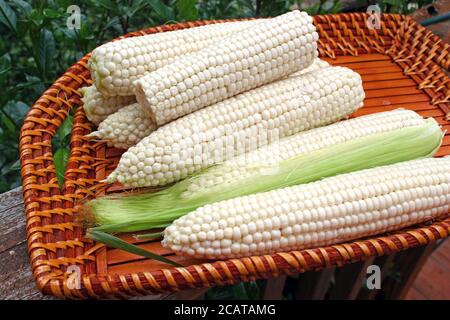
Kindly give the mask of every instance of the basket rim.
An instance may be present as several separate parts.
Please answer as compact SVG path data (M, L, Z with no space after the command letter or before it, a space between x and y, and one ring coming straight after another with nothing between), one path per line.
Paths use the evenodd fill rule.
M69 289L68 284L70 280L59 264L46 264L48 255L56 253L61 249L56 242L47 242L47 232L54 232L47 222L57 218L60 235L63 239L66 231L79 236L73 229L77 226L70 220L74 211L73 204L80 198L92 193L95 177L85 177L93 182L86 187L85 194L76 192L77 183L66 184L60 191L55 175L51 147L51 138L74 104L80 106L80 95L77 90L81 85L91 83L87 69L89 53L73 65L47 89L30 109L23 123L19 145L23 191L27 220L28 251L34 277L38 288L44 293L60 297L75 298L129 297L138 295L212 286L307 271L357 261L422 245L450 235L450 217L424 227L402 230L384 235L324 247L206 263L179 268L171 268L148 272L129 273L125 275L86 273L81 276L82 289ZM383 23L380 31L366 30L361 25L367 21L368 13L348 13L314 16L314 21L319 30L325 25L329 28L329 33L339 41L327 36L327 42L319 41L320 55L336 59L336 50L348 55L358 55L358 51L347 39L355 36L346 24L351 25L357 35L366 41L361 47L373 45L373 50L383 51L416 80L420 88L432 98L431 103L439 107L446 113L450 112L450 93L448 77L441 69L448 70L450 65L449 46L430 31L419 25L409 17L395 14L381 14ZM153 27L129 33L115 39L193 27L211 23L218 23L243 19L228 19L189 22ZM418 74L414 59L418 59L413 53L418 50L422 55L427 54L424 65L433 69L432 76ZM396 42L387 50L383 50L372 38L384 43L381 35L392 38ZM73 130L90 130L90 125L81 113ZM76 163L86 161L72 150L83 146L81 139L71 141L71 156L78 159ZM81 262L95 263L82 246ZM76 237L62 249L72 246L74 251L80 248ZM66 175L75 174L80 168L68 165ZM425 41L426 49L417 48L417 39ZM66 256L59 257L64 262L77 260ZM397 32L391 29L395 27L401 28ZM94 245L90 250L96 250Z

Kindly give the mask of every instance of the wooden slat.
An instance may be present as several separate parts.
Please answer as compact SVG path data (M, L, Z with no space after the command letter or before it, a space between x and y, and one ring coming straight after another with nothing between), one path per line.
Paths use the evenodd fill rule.
M449 272L450 274L450 240L446 239L443 242L436 250L433 254L433 257L437 259L441 265L447 268L447 272Z
M427 300L427 296L426 296L421 292L417 289L413 288L412 287L406 296L405 295L405 300Z
M446 135L443 139L442 144L442 146L446 146L450 145L450 135Z
M365 90L371 90L378 89L391 88L412 87L417 87L417 84L412 80L408 79L405 79L401 80L394 80L380 81L366 82L365 84L363 80L364 91Z
M370 98L383 97L388 100L396 96L413 95L424 95L429 100L428 96L414 86L413 87L399 88L386 89L372 90L367 90L366 93L366 97L370 99Z
M281 300L282 298L282 294L287 277L285 276L280 276L278 277L265 280L264 285L262 289L261 298L264 300Z
M397 104L411 103L420 102L429 102L429 97L426 95L422 93L418 94L415 94L399 96L389 97L381 97L367 98L364 100L364 104L366 107L377 106L387 106Z
M418 103L413 103L397 104L386 106L381 106L369 107L365 106L353 113L352 116L355 117L361 116L374 113L389 111L401 108L415 111L428 110L435 108L429 103L427 102L416 102Z
M442 299L446 300L450 299L450 280L449 271L445 269L445 265L440 264L438 261L431 256L426 261L422 268L418 272L417 276L415 279L414 284L417 283L417 285L411 286L410 290L416 288L420 288L421 293L429 299L433 300ZM407 297L408 293L404 294L404 296Z
M436 118L443 117L444 115L443 111L440 109L434 108L436 109L424 110L420 110L416 112L421 115L421 116L426 118L427 117L432 117Z
M362 79L363 83L366 83L374 81L396 80L406 79L410 79L402 73L400 72L389 72L391 73L374 74L370 73L366 74L360 74Z
M101 274L106 274L108 269L107 262L107 249L106 247L102 247L104 248L99 249L96 254L96 262L95 266L96 270L96 273Z
M10 248L6 251L0 253L0 300L26 300L55 299L52 297L46 297L42 295L36 287L28 260L27 244L24 237L22 239L22 243ZM25 215L20 215L21 219L24 220Z
M140 256L126 252L122 250L116 249L108 251L107 257L108 265L110 265L131 261L141 260L146 259ZM174 253L172 251L163 247L160 242L151 242L149 243L139 244L139 248L140 247L149 251L156 254L166 256Z
M149 259L144 259L146 260L141 260L127 263L119 264L108 267L108 274L126 274L130 273L147 271L148 272L167 268L171 266L161 262L155 260ZM166 257L184 266L190 266L188 265L198 264L206 262L206 260L202 260L173 255L171 255Z
M366 68L363 66L354 66L349 69L351 69L357 72L361 75L372 74L376 74L395 73L403 73L403 71L399 66L395 65L387 66L383 68Z
M333 300L339 299L340 300L354 300L358 295L361 289L363 284L363 280L366 278L367 274L366 272L369 265L374 264L375 256L364 261L357 262L349 264L337 269L335 277L335 283L330 293L330 299Z
M335 59L328 58L328 57L322 59L324 60L335 65L339 65L347 63L351 63L355 62L357 63L369 61L383 61L390 60L390 57L386 55L382 54L364 54L366 55L354 56L339 56Z
M295 292L295 299L302 300L320 300L324 299L335 271L335 267L330 267L316 272L312 271L306 272L299 275L297 284L297 288Z
M444 125L449 125L449 121L447 120L443 117L435 117L435 120L439 123L437 124Z
M201 289L190 289L177 292L171 294L164 298L166 300L203 300L206 292L209 288L203 288Z
M432 252L436 244L434 243L427 244L429 245L415 247L402 252L397 253L396 264L400 277L399 281L390 281L390 283L387 287L384 298L387 299L403 299L408 291L425 262ZM383 283L383 287L387 286Z
M331 34L330 34L327 36L335 42L335 43L339 43L341 41L352 42L353 38L348 37L350 36L334 36ZM393 43L392 38L391 38L387 36L381 36L381 37L384 41L384 47L387 48L391 47ZM338 56L343 56L342 50L336 48L335 53ZM348 54L348 50L344 53L347 54ZM362 50L362 52L367 52L364 50Z
M388 60L384 60L380 61L374 61L362 62L344 63L340 63L339 61L339 65L353 69L355 68L374 69L372 68L380 69L393 66L394 64L392 61Z
M443 146L445 147L441 147L435 155L436 157L440 157L448 155L450 155L450 146Z
M0 221L2 222L0 225L0 233L2 241L0 241L0 253L5 251L23 242L26 236L25 235L26 224L24 219L25 215L22 196L22 188L18 188L1 194L2 200L0 203Z

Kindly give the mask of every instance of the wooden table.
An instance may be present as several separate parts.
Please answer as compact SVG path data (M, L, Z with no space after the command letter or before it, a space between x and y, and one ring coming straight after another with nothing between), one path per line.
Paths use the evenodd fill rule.
M380 295L384 298L395 299L404 298L419 272L436 245L432 244L427 246L415 248L393 255L374 258L361 262L350 264L343 267L326 269L316 272L309 272L288 278L284 276L266 281L263 285L261 296L264 299L280 299L287 280L290 286L294 285L292 292L293 298L300 299L373 299ZM21 187L0 195L0 299L54 299L51 297L42 295L36 288L28 260L26 237L25 231L26 226ZM382 291L378 290L367 291L363 285L367 267L370 263L380 265L383 280ZM173 294L144 296L137 299L202 299L206 290L188 290ZM400 279L386 279L394 261L397 261L397 266L401 275ZM448 283L434 283L434 285L443 287L446 293ZM422 279L421 283L415 283L413 287L428 286ZM441 295L429 295L430 298L436 297L446 299ZM437 288L435 292L439 292L442 288ZM450 280L450 270L447 275ZM444 253L450 249L449 245ZM450 268L447 264L444 268Z
M0 194L0 300L11 299L36 300L39 299L54 299L52 296L43 296L36 286L32 275L28 258L26 236L26 227L24 207L21 188L17 188L6 193ZM138 299L191 299L200 298L205 290L188 290L176 294L156 295L141 297Z

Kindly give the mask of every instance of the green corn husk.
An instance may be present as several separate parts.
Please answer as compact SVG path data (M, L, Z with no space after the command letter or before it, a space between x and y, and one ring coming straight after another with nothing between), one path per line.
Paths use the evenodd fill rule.
M182 265L176 262L162 256L158 255L132 244L127 243L119 238L103 232L94 230L88 230L87 236L93 240L99 242L106 244L110 247L123 250L128 252L134 254L159 261L176 267L182 267Z
M430 157L438 150L444 134L434 119L428 119L421 125L399 129L394 131L367 136L294 157L280 162L276 173L269 175L258 173L253 174L247 178L227 183L186 195L187 187L201 175L207 175L211 168L207 169L168 188L155 193L148 193L129 195L112 195L92 200L85 204L84 210L93 218L97 226L91 229L110 233L129 232L166 227L174 220L206 204L236 197L314 181L327 177L378 166L425 157Z

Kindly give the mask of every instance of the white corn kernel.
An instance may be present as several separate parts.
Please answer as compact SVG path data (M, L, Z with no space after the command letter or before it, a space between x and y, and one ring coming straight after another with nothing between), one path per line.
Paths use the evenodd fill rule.
M107 43L93 50L92 54L88 62L92 77L98 90L105 96L125 96L133 94L133 82L139 78L174 61L181 56L190 54L204 48L223 37L256 24L257 20L248 21L230 22L201 26L174 31L157 33L135 37L130 37Z
M109 146L122 149L127 149L137 144L141 140L147 136L157 128L152 121L144 114L142 107L137 103L124 107L109 116L99 124L97 131L90 133L88 137L106 141ZM144 158L146 162L141 162L142 168L139 168L149 175L152 171L152 167L147 165L152 160Z
M293 75L285 79L254 89L188 115L159 128L123 154L118 166L114 172L107 178L108 182L118 181L127 186L137 187L161 185L163 181L158 179L155 174L145 175L143 185L136 180L139 176L130 172L127 159L147 150L156 150L159 143L165 144L163 137L173 137L177 135L182 139L177 141L180 147L178 158L183 160L175 164L178 170L185 168L187 172L177 176L165 177L164 182L169 183L185 178L187 174L196 172L213 164L220 163L238 155L251 151L285 137L302 131L329 124L346 117L363 105L364 93L360 76L349 69L341 67L323 67L323 61L312 66L312 71L298 75ZM344 86L348 80L356 84L358 94L354 94L351 90L347 90L342 97L343 103L335 100L330 103L319 105L319 101L327 98L326 94L318 99L311 98L311 93L303 89L309 84L321 78L326 78L333 83L339 78ZM154 167L160 167L161 163L155 159L151 172L160 172ZM268 111L271 116L269 121L264 120L263 113ZM213 138L213 146L220 146L210 148L210 142L207 137ZM261 139L249 139L255 136L255 129L257 135L262 135ZM213 132L223 132L217 139ZM292 114L289 122L286 118L286 114ZM172 151L164 150L168 155L172 156ZM193 153L194 148L201 153ZM207 122L213 127L206 127Z
M175 119L243 92L284 77L290 74L308 67L318 55L316 42L313 35L317 32L311 21L298 9L277 17L259 21L250 27L231 34L192 54L184 56L165 66L140 78L134 83L137 100L157 125L163 125ZM154 97L164 97L163 92L168 89L168 84L162 83L161 89L156 92L152 90L154 83L158 83L160 79L164 79L167 74L178 75L178 84L184 83L177 94L168 96L154 103ZM254 57L265 52L272 52L270 60L252 67ZM194 75L200 78L205 71L211 74L211 79L205 79L204 86L196 85L192 79ZM199 99L200 103L192 103L193 93L194 88L201 92ZM225 85L224 75L236 77L235 81ZM166 104L167 99L173 97L178 102L176 107ZM256 49L256 44L266 43L266 49ZM308 38L304 33L303 27L306 27ZM290 29L290 33L285 32L285 28ZM277 36L284 42L279 43ZM230 53L234 53L233 60ZM295 56L301 56L300 60Z
M121 108L130 104L136 101L135 96L127 96L105 97L99 92L95 86L82 87L84 88L78 89L83 96L81 100L83 101L83 108L89 121L97 125L104 120L110 115L114 113Z
M198 258L216 259L235 258L252 255L261 255L290 250L298 250L334 244L391 231L448 215L450 204L450 158L425 158L339 175L315 182L227 200L208 205L208 212L213 213L219 211L230 217L253 213L258 215L251 221L242 223L240 227L247 226L248 233L244 235L238 232L233 235L232 250L226 252L219 248L211 254L207 253L207 242L200 240L182 245L187 248L196 247L205 248L205 251L197 251L192 255ZM164 231L163 245L179 254L184 255L187 251L180 251L181 239L185 240L182 226L192 219L193 214L203 222L208 215L205 211L205 207L201 207L177 220L174 224ZM333 207L340 207L339 211L332 210L333 216L322 216L318 214L310 221L299 224L293 223L287 227L279 226L277 221L292 215L300 221L306 212L305 210L292 211L292 204L304 202L305 194L312 189L317 192L309 200L318 199L318 204L312 209L318 212ZM281 201L286 195L290 199L286 203L283 199L280 213L274 211L270 217L261 214L262 210L271 207L270 200ZM374 198L389 199L380 203L380 207L370 211L358 203L370 201L374 202ZM409 184L397 184L394 189L377 188L377 186L396 181L405 181L405 178L413 182ZM250 223L257 225L262 222L262 231L254 232L254 228L249 228ZM415 199L412 193L406 193L414 189L420 190L419 198ZM241 214L232 213L225 208L236 208ZM329 193L340 194L339 201L337 197L327 197ZM361 200L355 200L352 194L361 194ZM258 204L256 209L250 206L245 206L250 203ZM342 211L346 205L351 209ZM334 190L333 186L339 186L339 190ZM411 201L416 202L415 206L410 205ZM363 194L362 189L370 191ZM406 198L401 199L400 194Z

